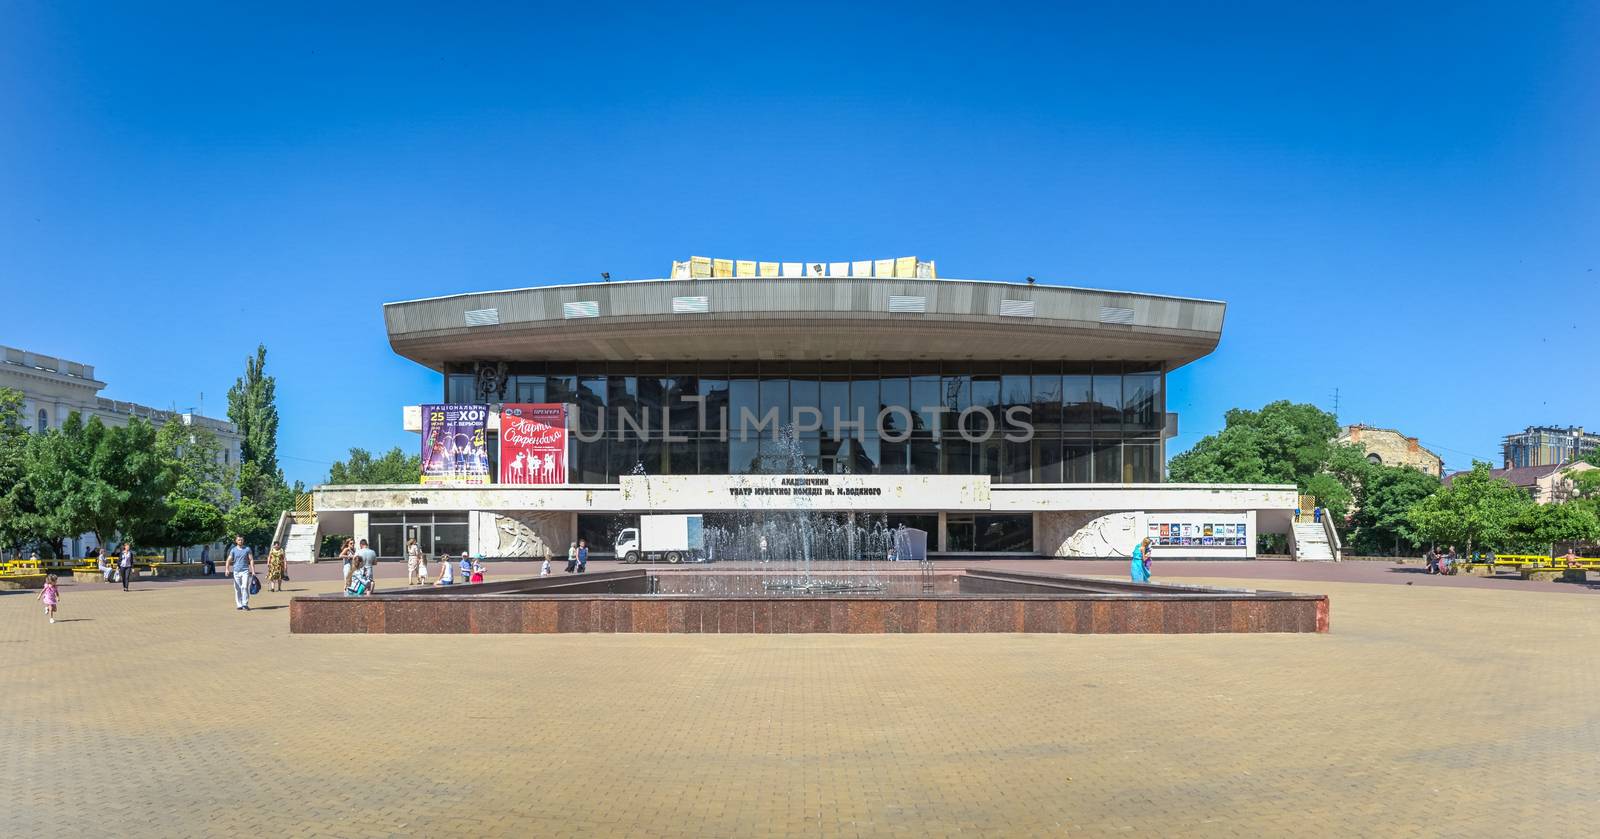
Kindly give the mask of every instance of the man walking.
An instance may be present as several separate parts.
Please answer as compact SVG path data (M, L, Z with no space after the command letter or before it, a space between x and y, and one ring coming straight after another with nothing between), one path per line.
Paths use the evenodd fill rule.
M252 550L244 544L244 537L236 534L234 546L228 550L228 559L233 579L236 602L236 610L248 611L249 585L254 572L255 559Z
M369 591L376 590L376 573L377 555L370 547L366 538L359 541L359 548L355 555L364 560L363 564L367 571L371 582Z

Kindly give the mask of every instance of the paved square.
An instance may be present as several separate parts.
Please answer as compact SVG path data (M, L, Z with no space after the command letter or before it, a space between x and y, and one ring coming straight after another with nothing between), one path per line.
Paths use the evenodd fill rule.
M899 836L1042 835L1593 836L1600 816L1600 595L1574 587L1398 585L1306 579L1240 584L1330 593L1333 631L1328 635L1150 636L992 635L846 636L289 636L285 594L263 594L250 614L234 612L226 582L138 583L132 593L90 584L64 586L60 623L47 626L32 592L0 593L0 762L6 787L0 835L573 836ZM326 592L330 569L317 568L290 588ZM1370 568L1318 572L1361 580Z

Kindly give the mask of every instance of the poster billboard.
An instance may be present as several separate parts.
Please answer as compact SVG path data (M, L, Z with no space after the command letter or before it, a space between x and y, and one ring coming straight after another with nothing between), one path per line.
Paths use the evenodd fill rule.
M502 406L499 436L499 484L567 484L567 436L566 405L558 403L528 404L508 404Z
M422 459L421 483L427 485L472 485L489 483L489 474L486 440L488 411L487 405L463 405L431 404L422 406Z

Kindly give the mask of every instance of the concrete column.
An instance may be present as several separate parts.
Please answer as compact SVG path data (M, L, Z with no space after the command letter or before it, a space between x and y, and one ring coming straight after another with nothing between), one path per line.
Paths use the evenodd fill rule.
M358 547L362 540L370 540L369 520L370 514L367 512L353 512L352 537Z
M936 543L937 545L936 551L941 552L948 552L947 525L947 513L942 511L938 515L938 530Z
M483 548L480 536L482 529L482 516L478 510L468 511L467 519L469 528L468 551L475 556L481 553L487 555Z

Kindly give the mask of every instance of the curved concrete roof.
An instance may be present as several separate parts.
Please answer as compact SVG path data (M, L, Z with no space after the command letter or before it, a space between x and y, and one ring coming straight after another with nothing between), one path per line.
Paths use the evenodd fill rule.
M439 371L449 362L484 360L844 360L848 359L1123 360L1162 362L1170 369L1210 353L1219 341L1226 306L1223 302L1057 286L947 279L813 278L719 278L578 284L465 294L385 304L385 319L391 345L398 354Z

